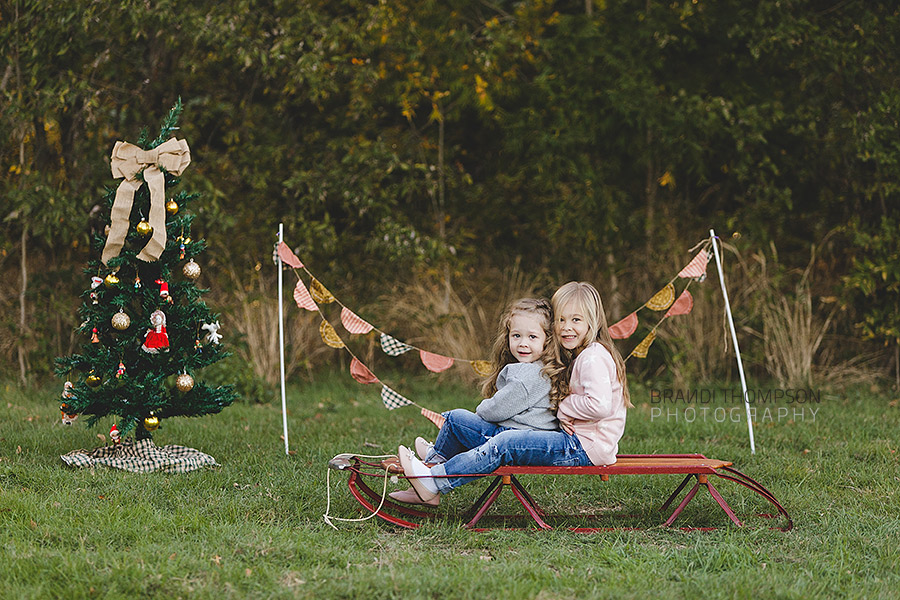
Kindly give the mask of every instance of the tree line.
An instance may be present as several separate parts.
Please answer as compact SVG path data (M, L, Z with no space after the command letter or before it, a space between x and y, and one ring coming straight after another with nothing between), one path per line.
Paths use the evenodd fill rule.
M181 132L196 158L185 175L205 196L204 233L219 267L248 273L270 256L277 223L284 222L291 247L362 299L388 283L432 275L446 284L514 264L555 281L589 277L615 286L623 304L645 295L670 267L668 256L687 249L714 227L724 234L739 231L744 249L777 254L780 266L804 266L815 244L820 296L837 298L842 335L896 347L900 334L900 276L896 198L900 176L899 13L893 2L853 0L674 0L483 1L239 0L91 2L87 0L8 0L1 3L0 42L5 64L0 81L0 193L4 199L0 248L6 345L0 350L34 370L45 356L65 352L70 324L56 314L70 312L82 288L90 231L101 229L99 200L112 182L107 159L115 140L135 140L143 126L152 128L180 96L185 106Z

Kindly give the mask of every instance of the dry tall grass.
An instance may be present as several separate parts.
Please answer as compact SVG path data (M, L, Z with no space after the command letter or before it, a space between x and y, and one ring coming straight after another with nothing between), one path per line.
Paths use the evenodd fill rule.
M258 264L249 274L249 278L240 276L233 266L225 267L232 285L228 302L217 302L223 309L223 327L238 331L241 338L234 347L236 352L253 370L256 376L270 384L277 384L280 379L280 363L276 274L264 274ZM302 369L309 374L316 359L334 351L323 344L318 331L320 320L317 314L298 309L287 295L284 308L285 334L285 374L288 379ZM289 293L296 283L292 273L285 272L284 287Z
M480 276L478 282L464 281L451 285L437 278L421 278L397 288L381 299L381 316L399 332L406 335L405 340L448 356L472 359L488 359L500 315L509 303L518 298L538 296L542 275L524 273L517 264L510 270ZM477 381L479 377L471 368L457 368L452 371L467 382Z

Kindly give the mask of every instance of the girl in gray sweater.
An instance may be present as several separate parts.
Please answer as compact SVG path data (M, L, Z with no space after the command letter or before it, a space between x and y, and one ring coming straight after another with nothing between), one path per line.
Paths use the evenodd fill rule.
M492 373L484 382L482 391L485 398L477 407L475 413L464 409L455 409L442 414L446 419L433 445L418 437L415 446L420 458L427 463L441 463L461 453L480 446L493 436L508 429L552 431L559 430L559 423L549 401L550 382L541 372L545 346L551 335L552 315L550 305L545 299L528 299L517 300L507 310L501 319L492 351ZM392 492L389 497L406 503L437 505L439 495L426 503L411 489Z

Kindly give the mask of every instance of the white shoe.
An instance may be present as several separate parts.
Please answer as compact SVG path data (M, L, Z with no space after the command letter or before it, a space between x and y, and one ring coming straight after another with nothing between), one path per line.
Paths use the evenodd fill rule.
M397 501L408 504L431 506L438 506L440 501L440 497L436 496L430 500L423 501L413 487L408 489L395 491L390 493L389 497Z
M416 453L422 462L427 462L428 457L429 453L434 446L434 444L428 441L421 437L417 437L415 441L415 445Z
M412 451L401 445L398 449L398 457L405 474L411 484L421 499L425 502L432 500L439 495L437 491L435 482L430 475L431 471L423 462L419 461Z

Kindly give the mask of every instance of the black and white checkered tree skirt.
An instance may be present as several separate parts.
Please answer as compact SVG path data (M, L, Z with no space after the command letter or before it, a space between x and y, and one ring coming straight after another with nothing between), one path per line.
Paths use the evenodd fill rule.
M159 471L170 473L183 473L193 471L208 466L219 466L213 457L194 449L176 445L156 446L152 440L147 439L134 442L127 441L118 445L101 447L93 450L75 450L61 456L62 461L72 467L85 467L105 466L133 472L144 473Z

